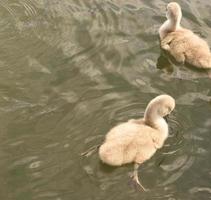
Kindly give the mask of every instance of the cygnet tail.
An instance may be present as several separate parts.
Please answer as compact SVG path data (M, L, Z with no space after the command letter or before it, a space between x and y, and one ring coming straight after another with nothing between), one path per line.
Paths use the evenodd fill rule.
M209 55L198 58L193 59L192 62L187 62L190 64L199 68L204 69L211 69L211 54Z

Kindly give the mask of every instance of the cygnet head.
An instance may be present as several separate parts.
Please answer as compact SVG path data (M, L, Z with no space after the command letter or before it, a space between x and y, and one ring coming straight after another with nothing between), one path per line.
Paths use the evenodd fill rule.
M166 17L171 21L175 22L180 23L182 16L181 8L179 4L175 2L172 2L167 5L167 10Z
M175 106L175 99L168 95L160 95L150 101L146 109L144 116L146 122L153 122L158 118L162 117L162 118L169 114L174 110Z

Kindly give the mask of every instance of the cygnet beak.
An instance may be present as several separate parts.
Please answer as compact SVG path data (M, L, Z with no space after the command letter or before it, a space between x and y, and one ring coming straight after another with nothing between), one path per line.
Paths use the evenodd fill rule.
M168 115L167 115L163 117L168 124L169 113Z

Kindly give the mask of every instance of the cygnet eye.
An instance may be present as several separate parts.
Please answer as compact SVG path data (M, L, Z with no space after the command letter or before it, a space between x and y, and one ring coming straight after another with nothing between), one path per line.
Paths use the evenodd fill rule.
M170 107L168 107L168 113L170 113L172 111Z

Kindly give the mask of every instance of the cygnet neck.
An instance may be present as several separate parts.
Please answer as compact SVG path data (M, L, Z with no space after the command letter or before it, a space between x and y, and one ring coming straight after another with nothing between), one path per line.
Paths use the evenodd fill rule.
M164 135L165 135L165 138L168 134L168 125L163 117L159 115L157 105L151 104L153 105L148 105L145 112L144 116L144 120L147 125L158 130Z
M174 19L173 17L171 18L169 17L167 21L168 23L168 27L170 30L171 31L175 31L181 28L180 24L181 22L181 18L182 18L181 14L176 17Z
M162 39L170 32L176 31L181 29L182 28L180 24L181 22L182 14L180 13L179 15L175 17L171 17L167 16L167 19L160 28L159 32L160 36L160 39Z

